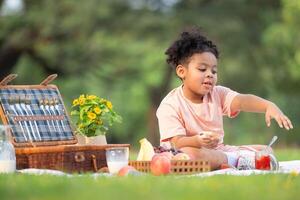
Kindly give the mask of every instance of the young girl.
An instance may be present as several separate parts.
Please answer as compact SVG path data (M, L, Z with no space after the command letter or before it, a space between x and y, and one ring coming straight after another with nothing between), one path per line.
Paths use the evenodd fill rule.
M182 85L172 90L162 101L157 111L160 133L160 141L164 144L170 144L188 154L193 158L197 158L209 160L213 169L219 168L223 164L228 164L234 166L238 166L238 159L241 152L246 153L264 149L267 146L261 145L233 146L223 144L224 131L223 128L223 114L231 118L237 116L240 111L265 113L265 118L268 128L271 123L271 119L275 119L280 127L288 130L294 127L291 122L274 103L251 94L241 94L226 87L216 85L217 81L218 62L219 52L216 45L201 34L197 28L193 30L182 32L180 36L166 51L167 61L175 70L177 75L182 80ZM209 131L220 137L212 137L205 135Z

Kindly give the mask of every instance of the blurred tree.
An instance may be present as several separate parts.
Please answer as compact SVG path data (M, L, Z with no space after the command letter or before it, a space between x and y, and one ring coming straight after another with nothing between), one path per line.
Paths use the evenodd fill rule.
M13 71L21 75L16 83L31 83L39 80L47 74L56 73L63 77L55 82L60 88L67 105L70 105L71 99L82 93L92 93L102 96L111 100L124 119L123 124L113 128L113 134L107 134L111 142L126 142L135 143L140 137L146 137L155 144L158 144L159 135L155 113L160 102L170 89L180 84L174 73L165 63L164 51L184 27L194 25L202 27L219 46L222 52L219 66L220 83L242 92L254 93L266 98L274 85L270 85L264 73L269 70L268 66L261 64L264 62L261 36L265 29L278 19L281 6L278 0L258 1L243 0L213 1L200 0L147 0L143 1L129 0L112 0L108 1L92 0L81 2L69 0L52 1L48 0L24 0L24 9L19 14L0 16L0 78ZM241 125L227 121L227 131L237 135L242 131L251 132L258 132L264 130L264 124L255 123L255 117L242 116L238 121ZM251 124L247 121L252 119Z
M294 0L290 1L286 0L282 0L283 7L281 17L278 21L270 25L266 31L263 38L264 40L266 60L265 59L265 64L271 66L269 69L269 78L277 81L273 81L275 87L279 89L285 93L295 93L300 91L299 87L300 81L300 48L299 50L300 40L299 36L300 28L299 20L300 18L300 2Z
M91 0L81 4L77 2L65 0L57 2L49 1L28 1L25 4L24 12L16 15L1 16L0 26L4 27L0 32L1 47L0 52L1 77L13 71L19 71L29 74L39 68L46 74L57 73L61 76L68 77L78 78L78 81L71 81L73 86L62 85L62 91L67 97L68 101L78 93L91 91L97 93L104 93L111 96L126 93L126 97L131 100L123 111L126 124L120 132L126 134L114 138L129 140L139 132L147 133L147 123L149 128L149 137L157 141L157 125L154 113L161 99L162 95L166 93L171 77L171 68L162 68L163 62L163 51L161 51L162 33L167 34L165 26L167 19L161 20L164 11L150 9L148 4L143 5L138 9L134 9L127 1L99 1ZM138 99L132 99L137 93L142 96L142 101ZM137 102L141 102L141 108L133 109ZM117 100L116 106L123 103L122 99ZM21 77L16 83L24 81ZM86 83L80 82L85 77ZM28 84L34 80L30 77ZM94 85L101 85L100 88Z
M263 35L263 53L261 57L263 58L261 62L264 67L263 74L268 83L273 86L270 92L270 97L276 98L280 102L288 116L290 116L294 124L293 134L286 135L284 138L287 144L299 144L299 135L295 134L299 132L300 128L298 127L300 115L300 87L299 89L300 81L300 48L299 50L300 40L299 36L300 28L299 20L300 18L300 2L295 0L290 1L288 0L282 0L282 9L280 17L266 29Z

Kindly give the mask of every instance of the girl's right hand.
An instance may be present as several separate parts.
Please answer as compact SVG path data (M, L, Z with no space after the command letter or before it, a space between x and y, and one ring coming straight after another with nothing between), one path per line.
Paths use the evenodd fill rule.
M213 149L217 147L219 141L220 140L213 137L205 135L198 135L197 139L198 139L199 146L204 147L209 149Z

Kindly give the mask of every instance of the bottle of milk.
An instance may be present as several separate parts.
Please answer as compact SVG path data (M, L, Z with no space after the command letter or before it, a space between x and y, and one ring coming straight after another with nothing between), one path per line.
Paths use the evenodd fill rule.
M8 126L0 125L0 173L8 173L15 172L16 168L16 160L15 151L13 146L9 141L7 136L7 132Z

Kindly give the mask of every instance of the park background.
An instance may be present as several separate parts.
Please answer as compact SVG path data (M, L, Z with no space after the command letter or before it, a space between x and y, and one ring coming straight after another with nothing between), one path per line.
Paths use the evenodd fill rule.
M155 112L163 97L173 88L179 85L180 81L165 61L165 50L186 26L199 26L217 44L221 53L218 68L219 84L242 93L251 93L274 101L292 121L295 129L288 131L280 129L274 121L269 129L265 126L264 114L242 113L235 119L224 118L225 142L230 144L267 143L274 134L280 137L275 147L299 147L300 143L299 125L300 113L300 22L300 1L294 0L229 0L225 1L215 0L90 0L84 1L66 0L0 0L0 79L12 72L20 75L12 84L37 84L50 74L57 73L58 77L53 83L59 87L68 111L70 112L72 100L82 94L92 94L111 100L115 109L123 117L123 122L114 126L107 134L108 143L129 143L135 148L139 148L138 140L146 136L153 144L158 145L159 135Z

